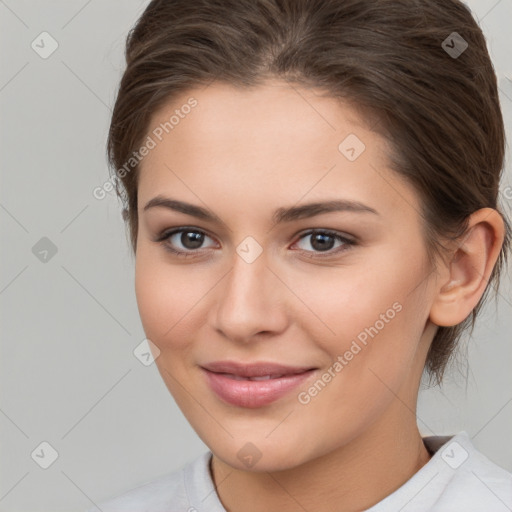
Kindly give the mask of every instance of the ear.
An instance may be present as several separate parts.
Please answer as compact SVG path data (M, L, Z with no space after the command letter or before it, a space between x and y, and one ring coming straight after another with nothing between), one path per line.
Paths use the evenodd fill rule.
M483 208L473 213L470 218L467 232L459 246L455 249L448 264L444 263L439 270L440 277L437 283L436 293L429 317L432 322L439 326L454 326L466 319L477 304L484 292L491 273L498 258L504 239L505 228L502 217L496 210L489 208Z

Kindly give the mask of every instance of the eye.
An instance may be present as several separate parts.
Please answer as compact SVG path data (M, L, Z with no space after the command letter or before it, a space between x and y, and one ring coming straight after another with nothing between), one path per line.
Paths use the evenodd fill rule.
M328 230L310 230L307 232L302 234L300 240L309 238L310 242L305 245L309 245L314 249L311 251L306 249L306 252L313 252L314 256L318 256L323 257L325 252L325 256L331 256L350 249L350 248L356 244L355 240L344 236L336 232ZM342 245L332 251L334 242L339 241Z
M185 227L177 229L163 231L154 241L161 243L166 250L180 257L192 257L201 252L200 249L204 249L203 245L205 238L211 238L203 231L197 228ZM300 249L304 252L311 253L311 257L328 257L348 250L357 243L356 241L340 234L334 231L317 229L308 231L301 234L300 241L309 237L310 241L308 245L314 250ZM341 244L333 250L333 246L337 240Z
M162 232L155 240L155 242L160 242L168 252L184 257L195 255L201 247L204 242L205 237L210 238L206 233L195 228L181 227L183 228Z

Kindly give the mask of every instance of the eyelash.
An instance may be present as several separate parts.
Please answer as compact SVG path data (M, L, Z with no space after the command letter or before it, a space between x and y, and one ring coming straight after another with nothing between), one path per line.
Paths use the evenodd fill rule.
M314 234L322 234L327 235L343 243L345 245L336 249L323 252L301 250L302 252L313 253L317 258L331 257L349 250L354 246L357 245L355 240L345 237L334 231L325 229L315 229L311 229L301 234L298 240ZM182 228L170 230L172 231L165 230L158 235L154 241L162 244L165 250L179 257L188 258L197 256L201 251L200 249L184 251L178 250L172 247L167 241L174 235L179 233L190 232L204 235L210 238L208 234L199 229L190 227L180 227Z

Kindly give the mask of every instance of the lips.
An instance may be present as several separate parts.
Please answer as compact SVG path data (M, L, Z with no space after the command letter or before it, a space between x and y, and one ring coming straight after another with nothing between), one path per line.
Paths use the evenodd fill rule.
M284 374L276 375L269 375L254 377L244 377L237 375L226 373L218 373L234 380L241 380L258 381L262 381L266 380L279 378L284 376Z
M276 378L303 373L314 368L310 366L288 366L275 363L267 362L245 364L227 361L219 361L203 365L203 368L209 371L226 375L234 378L255 380L262 380L272 378Z
M283 397L297 387L312 378L316 373L316 368L305 366L286 366L268 362L245 364L223 361L203 365L202 367L208 386L221 400L231 405L248 408L255 408L267 405Z

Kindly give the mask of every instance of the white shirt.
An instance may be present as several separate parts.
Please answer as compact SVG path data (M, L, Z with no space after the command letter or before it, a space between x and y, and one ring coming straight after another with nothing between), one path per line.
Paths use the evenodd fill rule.
M455 436L435 436L423 438L426 447L433 455L429 462L398 489L365 512L503 512L512 511L512 474L492 462L474 447L467 433L463 431ZM210 474L209 465L212 453L208 451L176 471L153 480L98 505L103 512L226 512L219 499ZM86 512L97 512L98 508L92 507Z

